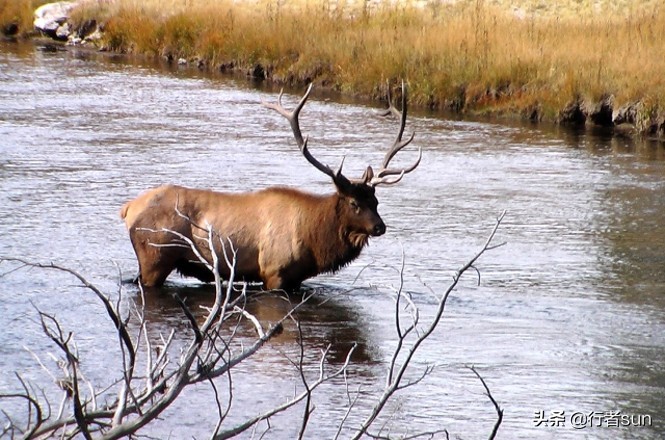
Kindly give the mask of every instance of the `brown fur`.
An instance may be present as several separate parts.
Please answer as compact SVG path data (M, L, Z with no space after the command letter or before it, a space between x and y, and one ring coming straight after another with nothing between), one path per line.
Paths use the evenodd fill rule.
M276 187L250 193L225 193L167 185L149 190L123 206L119 212L126 224L138 260L140 282L147 287L160 286L174 269L187 276L192 276L206 282L213 281L212 273L201 264L192 250L182 246L172 246L179 241L174 234L164 230L175 231L194 241L198 249L208 261L212 261L206 240L206 231L201 229L210 225L217 236L215 240L216 251L219 256L219 273L226 280L230 275L219 239L229 239L237 250L235 280L262 281L266 289L297 289L303 280L322 273L336 271L357 258L371 235L383 235L385 226L378 214L374 188L364 184L350 184L327 196L314 195L290 188Z

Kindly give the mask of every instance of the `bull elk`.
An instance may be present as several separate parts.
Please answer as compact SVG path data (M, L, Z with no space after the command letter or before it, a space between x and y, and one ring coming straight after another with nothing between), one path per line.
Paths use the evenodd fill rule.
M325 272L335 272L357 258L371 236L382 236L387 228L378 213L375 191L376 186L395 184L418 166L422 157L421 148L417 160L410 167L401 169L388 168L393 157L413 140L414 134L402 141L407 115L406 87L402 84L402 112L393 105L389 95L389 108L385 114L393 113L400 118L400 127L394 143L385 156L380 169L375 172L369 165L360 179L349 179L342 172L342 163L336 171L314 158L307 148L308 139L302 137L298 117L312 90L311 84L293 111L289 112L281 105L282 92L275 104L263 102L264 106L277 112L288 120L299 149L309 163L332 179L337 192L330 195L317 195L286 187L273 187L254 192L230 193L168 185L157 187L124 204L119 213L125 222L139 265L138 281L145 287L161 286L169 274L175 269L185 276L191 276L205 282L213 281L213 274L202 264L190 247L175 244L178 236L188 238L209 262L213 262L204 228L210 228L219 239L215 240L216 251L220 256L225 241L230 242L236 250L235 280L262 282L265 289L297 290L304 280ZM230 269L221 257L218 272L224 280L230 277Z

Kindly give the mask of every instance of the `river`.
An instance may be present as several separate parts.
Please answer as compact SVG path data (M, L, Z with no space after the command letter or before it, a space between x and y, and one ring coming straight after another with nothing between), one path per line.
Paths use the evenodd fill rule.
M665 431L665 147L661 144L540 126L449 119L413 111L406 126L424 152L421 166L395 186L378 189L379 209L388 233L372 240L358 260L336 274L320 276L305 283L316 296L298 315L302 325L306 371L317 374L319 350L331 344L330 364L337 367L353 343L359 344L349 367L348 388L361 396L345 425L342 439L365 418L384 382L386 366L396 342L391 286L396 287L404 254L404 284L428 322L436 304L428 288L441 295L455 271L480 249L502 210L508 211L495 239L506 244L481 256L475 272L465 275L449 300L443 320L413 361L411 377L417 377L428 364L435 370L420 383L397 394L385 412L386 434L399 435L446 428L452 438L488 438L497 415L470 366L476 367L505 413L497 439L661 439ZM320 194L333 191L330 180L301 158L285 120L259 103L276 100L276 93L245 80L76 51L55 51L28 44L0 43L0 256L56 263L80 272L116 300L120 279L132 277L138 268L128 236L118 214L120 206L146 189L166 183L234 192L285 184ZM54 370L47 353L59 353L41 331L36 310L54 314L77 341L82 370L91 382L107 384L119 376L120 360L113 328L100 302L68 275L0 263L0 394L22 390L14 372L47 392L54 386L34 355ZM301 114L301 125L316 158L335 167L345 155L345 173L358 178L368 163L378 165L394 136L396 121L378 117L372 105L315 94ZM285 332L240 366L234 376L234 400L228 420L232 424L287 399L301 383L291 361L298 353L297 334L291 322ZM207 438L218 417L210 386L202 385L185 392L163 418L141 432L157 438ZM333 438L349 403L343 378L318 388L306 438ZM151 331L166 334L174 327L179 341L192 337L180 310L167 296L152 298L146 310ZM294 438L300 426L302 406L273 418L264 438ZM210 302L211 287L173 275L164 289L188 296L193 304ZM286 302L269 295L258 295L249 308L266 326L286 311ZM26 405L0 399L0 408L20 421ZM610 427L617 413L633 417L632 426ZM136 286L122 285L123 301L137 299ZM590 414L591 426L572 426L577 413ZM415 148L407 147L395 160L407 163L415 158ZM302 91L284 97L291 106ZM254 434L258 437L268 426L263 423Z

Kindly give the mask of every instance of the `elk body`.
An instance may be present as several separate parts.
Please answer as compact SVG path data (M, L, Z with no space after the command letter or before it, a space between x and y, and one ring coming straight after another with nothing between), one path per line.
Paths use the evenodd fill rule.
M422 153L413 165L404 169L391 169L387 167L395 154L411 142L413 135L408 140L402 140L406 119L406 92L403 84L401 113L391 104L387 112L399 115L401 123L395 143L386 155L380 170L375 173L369 165L361 179L349 179L342 174L342 166L335 172L311 156L300 130L298 117L311 91L311 85L292 113L281 106L281 93L276 104L263 104L284 116L289 122L301 152L310 163L332 179L336 189L332 195L317 195L286 187L275 187L249 193L228 193L166 185L149 190L123 206L120 213L126 224L139 266L138 281L147 287L160 286L174 269L186 276L192 276L206 282L213 281L213 274L200 261L187 241L191 241L202 256L209 262L213 261L208 242L208 230L214 234L215 253L219 256L218 270L223 279L229 279L231 271L224 257L232 247L236 251L235 280L261 281L266 289L298 289L303 281L321 273L336 271L357 258L370 237L385 234L386 226L377 212L376 185L395 183L418 166Z

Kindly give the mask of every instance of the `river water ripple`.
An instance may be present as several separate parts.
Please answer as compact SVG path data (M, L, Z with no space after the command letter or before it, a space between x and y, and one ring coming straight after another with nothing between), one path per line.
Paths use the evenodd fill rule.
M443 321L414 361L413 378L431 363L437 367L424 382L399 394L386 412L393 435L446 428L453 438L487 438L495 419L494 409L468 365L478 368L505 413L499 439L658 439L665 433L665 237L665 153L662 146L569 131L446 119L413 113L406 128L417 132L414 144L423 147L423 164L396 186L378 189L379 210L388 227L387 235L373 240L359 259L341 272L312 279L306 284L317 291L316 300L301 311L308 369L315 374L320 349L332 343L331 363L338 366L353 342L360 344L349 371L349 389L363 393L346 426L353 428L365 417L381 385L396 339L390 286L396 286L403 252L405 287L422 307L423 319L431 318L435 300L424 283L440 295L456 269L478 251L503 209L508 211L496 239L508 243L484 255L477 266L481 276L467 275L451 296ZM81 272L115 299L119 278L134 275L137 262L118 212L120 205L147 189L165 182L234 192L286 184L318 193L332 192L330 181L298 156L288 124L259 103L276 99L274 92L257 89L244 81L72 52L51 53L28 45L0 44L0 255L61 264ZM99 301L64 274L24 269L3 263L0 272L0 394L21 390L14 371L48 389L50 381L30 352L46 359L55 349L41 333L35 308L56 314L65 327L74 331L87 377L93 381L117 377L120 365L113 330ZM344 155L346 173L358 177L367 164L379 162L393 137L396 122L377 117L370 106L313 97L302 112L301 127L310 137L310 150L320 161L336 166ZM288 358L298 353L296 329L288 326L285 332L236 370L231 423L291 396L299 379ZM209 385L189 390L147 434L161 438L207 437L217 421ZM333 438L349 403L342 378L318 389L308 435L312 438ZM623 428L601 427L573 429L571 414L593 412L651 416L651 426ZM174 328L184 341L190 335L177 306L164 298L152 298L146 312L154 334ZM188 296L194 304L210 301L211 288L172 275L167 287ZM299 427L300 409L273 418L267 438L293 438ZM250 308L264 323L276 321L287 305L275 297L263 297ZM565 410L564 426L539 425L538 416L548 417ZM397 160L413 161L416 149L406 149ZM125 298L136 298L134 286L124 286ZM5 406L7 413L18 415L25 407ZM284 97L292 105L298 96Z

